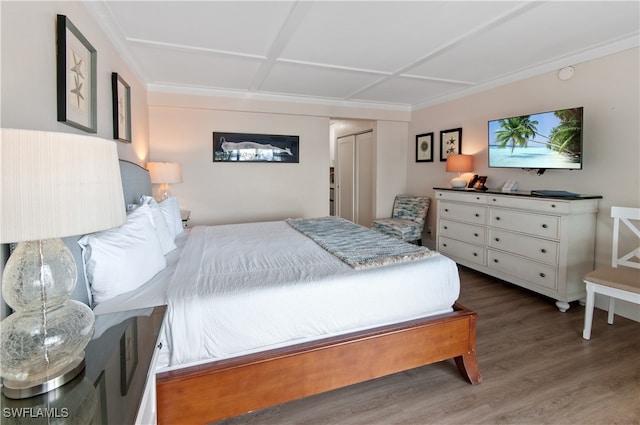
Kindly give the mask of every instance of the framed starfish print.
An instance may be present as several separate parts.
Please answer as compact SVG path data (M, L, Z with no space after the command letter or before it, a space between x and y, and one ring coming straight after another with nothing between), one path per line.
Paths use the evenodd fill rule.
M96 75L97 53L95 49L66 16L57 14L57 120L73 127L92 133L97 133L97 122Z
M449 155L461 153L462 135L462 128L457 128L455 129L445 130L440 132L440 161L445 161Z
M113 110L113 130L114 134L113 138L126 143L131 143L131 98L130 87L120 75L114 72L112 75L112 88Z

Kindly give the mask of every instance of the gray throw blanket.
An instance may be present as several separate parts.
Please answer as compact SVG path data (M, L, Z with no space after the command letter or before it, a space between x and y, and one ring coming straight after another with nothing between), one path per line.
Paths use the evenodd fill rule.
M301 219L290 219L286 222L292 227L311 239L324 249L355 269L359 269L372 266L377 266L428 257L437 253L424 247L417 246L364 227L342 218L336 217L322 217L324 218Z

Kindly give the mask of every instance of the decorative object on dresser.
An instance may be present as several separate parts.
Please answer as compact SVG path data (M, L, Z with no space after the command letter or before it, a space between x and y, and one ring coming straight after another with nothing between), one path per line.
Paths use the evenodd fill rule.
M446 172L458 172L457 176L452 179L450 183L452 188L459 189L463 189L467 186L467 181L461 177L461 173L464 173L473 171L473 155L454 154L447 156L446 161Z
M640 305L640 246L637 246L628 253L620 254L619 251L622 247L620 243L620 233L626 228L619 226L622 222L636 237L640 239L640 228L638 223L631 223L632 219L637 222L640 220L640 208L628 208L613 206L611 210L611 216L614 220L613 233L612 258L610 267L601 267L585 275L584 279L587 293L583 334L583 339L590 340L595 298L595 294L601 294L609 297L608 324L613 324L615 308L615 298Z
M113 138L126 143L131 143L132 139L131 130L131 96L130 87L120 75L114 72L112 75L112 96L113 118Z
M182 183L183 180L182 175L181 166L179 163L167 162L147 162L147 168L150 174L151 183L160 184L158 200L162 200L171 196L170 184Z
M563 312L570 308L570 302L584 298L586 294L582 280L585 273L593 269L594 257L596 217L600 195L584 195L558 198L535 196L522 192L507 194L498 191L476 192L463 192L442 188L435 188L437 204L437 250L453 259L460 264L499 278L555 299L557 308Z
M415 242L421 246L421 241L423 229L430 203L429 197L402 195L397 195L394 201L393 209L391 218L383 219L377 219L372 222L373 229L407 242Z
M57 91L57 120L73 127L92 133L97 133L97 93L96 89L97 67L97 51L65 15L57 15L57 53L56 57Z
M2 129L2 184L1 243L19 242L6 264L3 275L3 294L5 302L16 311L1 322L1 358L5 396L13 398L23 398L47 392L64 384L81 372L84 366L84 349L93 334L94 314L88 306L68 298L76 285L77 272L75 260L67 247L59 238L111 228L122 224L126 218L115 142L88 136L17 129Z
M433 132L428 133L416 135L416 162L433 162Z
M440 132L440 161L442 162L446 161L447 157L450 155L460 154L462 150L462 128L457 128L455 129L445 130Z

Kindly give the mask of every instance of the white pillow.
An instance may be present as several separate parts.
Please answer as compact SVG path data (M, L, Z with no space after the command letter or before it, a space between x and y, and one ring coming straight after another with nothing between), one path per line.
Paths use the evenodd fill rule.
M173 232L174 237L182 233L184 229L183 229L180 211L177 199L175 196L171 196L159 202L159 206L170 228Z
M133 290L141 286L160 271L166 267L166 261L159 242L156 230L153 224L151 211L149 205L143 205L130 213L125 224L119 227L83 236L78 242L83 249L83 257L87 277L95 303L100 303L116 296Z
M141 204L145 204L149 206L152 214L154 225L156 229L162 250L165 255L175 249L176 249L176 245L174 241L174 232L171 231L165 218L158 204L152 196L141 196Z

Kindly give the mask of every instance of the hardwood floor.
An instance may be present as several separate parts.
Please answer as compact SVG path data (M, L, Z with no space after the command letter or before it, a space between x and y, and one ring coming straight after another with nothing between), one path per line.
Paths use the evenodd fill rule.
M591 341L582 340L584 307L574 302L567 313L559 313L552 300L466 268L460 268L462 284L460 302L478 313L477 352L483 383L473 386L462 379L452 360L419 368L222 421L216 425L255 424L587 424L640 424L640 324L616 315L613 327L606 324L606 311L595 310Z

